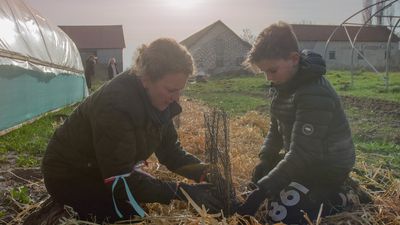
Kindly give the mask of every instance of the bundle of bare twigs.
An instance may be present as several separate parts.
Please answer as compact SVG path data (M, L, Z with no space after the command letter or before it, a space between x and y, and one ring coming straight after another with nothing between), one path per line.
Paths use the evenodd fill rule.
M233 213L236 196L235 190L232 184L231 165L230 159L229 136L229 122L227 114L223 111L214 110L210 113L204 114L205 138L205 146L206 162L210 165L208 181L216 186L218 194L224 205L223 211L230 215Z

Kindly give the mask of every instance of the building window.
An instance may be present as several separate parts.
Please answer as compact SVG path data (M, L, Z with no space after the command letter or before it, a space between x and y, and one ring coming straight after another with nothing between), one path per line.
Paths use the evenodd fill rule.
M336 54L335 53L337 52L333 51L329 51L329 59L333 60L336 59Z
M364 52L363 51L359 51L357 59L360 60L362 60L364 55Z

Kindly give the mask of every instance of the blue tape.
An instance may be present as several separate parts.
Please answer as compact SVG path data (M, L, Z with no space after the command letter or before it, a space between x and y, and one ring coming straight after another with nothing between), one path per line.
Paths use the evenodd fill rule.
M128 197L129 201L129 203L139 216L144 217L145 213L146 212L142 209L133 196L127 183L125 177L128 175L122 175L118 176L115 176L115 179L112 185L112 197L115 210L120 219L121 218L124 217L118 208L114 197L114 191L115 187L119 180L120 178L124 182L126 193Z

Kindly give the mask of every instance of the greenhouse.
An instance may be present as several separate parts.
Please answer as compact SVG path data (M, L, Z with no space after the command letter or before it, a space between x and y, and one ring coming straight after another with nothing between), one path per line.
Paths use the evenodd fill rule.
M26 122L31 121L45 113L80 101L89 94L86 86L82 62L78 50L73 42L63 31L43 17L35 10L20 0L0 1L0 26L3 30L0 34L0 134L4 134Z

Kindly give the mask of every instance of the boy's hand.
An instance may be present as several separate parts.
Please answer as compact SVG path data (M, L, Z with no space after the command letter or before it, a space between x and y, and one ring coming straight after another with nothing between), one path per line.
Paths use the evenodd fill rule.
M284 156L280 156L275 158L274 157L266 159L261 159L261 160L255 167L253 171L252 177L252 181L253 183L257 183L260 179L267 175L279 162L283 157Z
M270 170L268 163L267 161L261 160L255 167L253 171L252 177L252 181L253 183L257 183L258 181L259 180L266 175L267 175Z
M238 208L237 212L238 214L243 216L245 215L249 215L254 216L254 215L257 211L262 203L267 197L266 192L260 189L257 189L251 193L247 198L245 202Z

